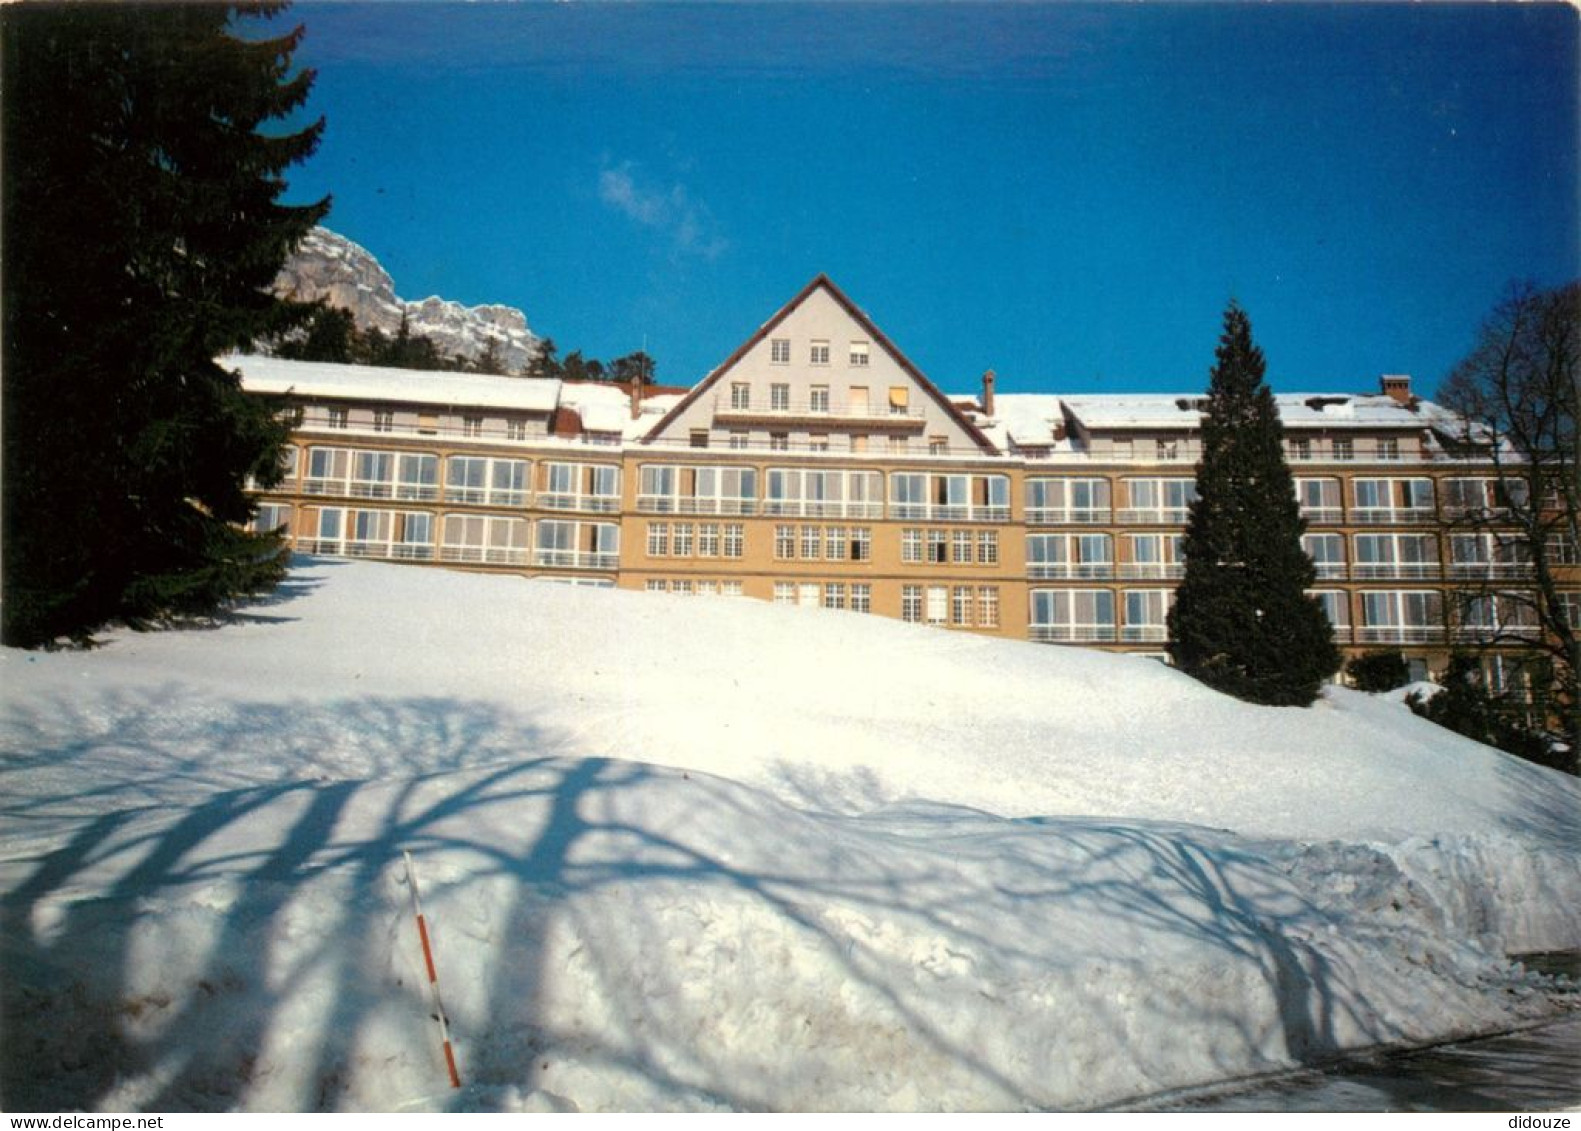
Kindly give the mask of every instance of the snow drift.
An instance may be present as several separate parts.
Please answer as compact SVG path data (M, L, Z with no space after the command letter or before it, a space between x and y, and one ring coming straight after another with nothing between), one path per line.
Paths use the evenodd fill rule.
M0 653L5 823L0 827L1 1103L6 1109L1001 1109L1098 1106L1357 1047L1501 1028L1554 1013L1564 1000L1505 954L1581 945L1581 792L1574 781L1458 738L1383 700L1335 690L1310 711L1255 708L1226 699L1151 661L987 640L845 613L607 591L388 566L303 560L281 592L210 631L115 636L93 653ZM414 852L466 1089L448 1092L400 853Z

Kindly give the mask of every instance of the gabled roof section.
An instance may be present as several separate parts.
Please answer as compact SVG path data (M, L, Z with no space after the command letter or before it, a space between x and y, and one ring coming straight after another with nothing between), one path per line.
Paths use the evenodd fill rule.
M986 453L999 455L999 450L990 438L920 371L857 305L824 273L820 273L764 323L728 357L692 389L644 435L643 442L648 443L661 437L670 424L720 382L750 351L764 340L814 294L821 290L829 295L864 331L878 348L886 352L917 386Z

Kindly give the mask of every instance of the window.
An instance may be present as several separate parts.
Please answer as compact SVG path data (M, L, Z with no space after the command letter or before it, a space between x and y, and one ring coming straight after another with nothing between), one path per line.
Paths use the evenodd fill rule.
M1026 542L1028 576L1035 578L1107 578L1113 574L1112 541L1108 534L1075 535L1038 533L1029 535Z
M649 523L647 531L647 554L651 557L659 557L668 556L669 550L669 527L667 523Z
M1026 481L1024 496L1027 521L1035 523L1095 523L1108 521L1110 514L1110 485L1106 479L1088 479L1033 478Z
M706 429L691 429L689 435L689 447L696 449L705 449L709 447L709 431Z
M927 593L926 620L929 625L942 625L947 623L949 591L947 586L928 586Z
M927 532L927 561L932 564L942 564L947 562L947 531L930 528Z
M1399 440L1392 438L1381 438L1376 441L1376 452L1378 461L1396 461L1400 459L1400 453Z
M805 582L798 585L797 590L797 602L800 607L816 608L820 606L822 587L818 582Z
M826 452L830 450L830 443L828 435L824 434L811 434L809 437L809 450L817 452Z
M850 556L852 561L866 562L871 560L871 529L866 527L851 528L850 537Z
M865 341L852 341L849 346L849 364L853 367L867 367L869 363L869 343Z
M777 412L784 412L790 409L790 385L783 383L776 383L770 385L770 410Z
M888 450L893 454L903 454L907 452L908 448L908 438L904 436L890 436L888 444Z
M1317 590L1309 593L1322 604L1337 639L1349 640L1351 625L1349 596L1345 592L1336 590Z
M903 563L918 563L923 560L922 549L922 530L915 528L904 528L902 532L902 548L901 559Z
M1361 593L1363 618L1359 636L1362 643L1420 643L1443 639L1442 596L1435 591L1374 591Z
M1578 552L1577 544L1561 531L1547 534L1544 545L1547 558L1551 564L1562 565L1572 565L1581 564L1581 552Z
M1295 461L1310 461L1312 457L1312 444L1310 438L1294 438L1289 441L1290 447L1290 458Z
M991 530L978 531L978 561L984 565L994 565L999 563L999 549L998 532Z
M440 551L441 559L447 561L515 565L527 564L529 543L529 524L526 519L495 516L448 514L443 519L443 544Z
M1160 461L1174 461L1179 459L1179 444L1177 440L1158 439L1156 443L1156 458Z
M1340 481L1336 479L1296 479L1295 488L1302 516L1313 522L1338 522L1342 514Z
M909 623L920 623L922 619L922 587L917 585L903 585L902 590L902 620Z
M695 590L693 580L681 579L673 582L672 587L672 591L681 595L695 595Z
M789 449L789 437L788 433L770 433L769 438L769 449L775 451L785 451Z
M506 422L507 439L514 441L525 441L528 436L528 422L523 419L511 419Z
M705 523L698 526L697 535L697 554L701 557L718 557L720 553L720 528L718 524L712 523Z
M1343 535L1333 533L1303 534L1302 541L1303 548L1316 566L1316 576L1320 579L1342 579L1346 576L1344 541Z
M801 527L801 557L805 560L817 560L821 557L822 541L822 533L819 527L809 525Z
M1354 577L1359 580L1383 578L1416 578L1437 576L1439 569L1437 536L1429 534L1390 534L1358 534L1354 536Z
M952 556L955 564L972 564L974 559L973 550L973 532L968 530L955 530L952 535Z
M327 410L328 424L329 429L343 430L347 428L349 423L348 409L332 407Z
M1115 640L1115 611L1114 594L1107 590L1033 590L1030 595L1031 611L1030 635L1032 639L1047 642L1077 642L1110 641Z
M1122 640L1129 642L1163 642L1167 637L1167 616L1174 594L1169 590L1130 590L1125 593L1125 623L1122 633Z
M263 503L258 506L250 528L258 532L270 532L278 530L288 534L290 529L291 509L288 505L269 503Z
M481 437L483 433L483 416L463 416L462 425L462 434L467 437Z
M744 450L750 446L750 433L742 430L731 430L728 436L728 447L733 450Z
M850 611L867 614L871 612L871 583L852 583L850 587Z
M743 557L744 551L744 525L739 523L725 524L723 531L724 540L723 544L724 557L738 559Z
M1355 508L1352 517L1358 523L1372 523L1432 518L1433 504L1433 482L1426 478L1406 479L1358 479L1353 482Z
M1572 630L1581 630L1581 592L1560 592L1558 596L1560 608L1567 623Z
M1334 460L1344 462L1353 460L1354 454L1353 441L1349 438L1335 438L1332 442L1332 452Z
M795 546L796 526L787 524L775 526L775 536L774 557L779 560L793 560L795 556Z
M645 590L648 592L657 592L662 593L668 591L668 582L663 579L648 579L645 583Z
M810 346L810 353L809 358L810 364L818 366L827 366L830 361L830 350L829 341L813 341Z
M824 598L823 602L824 608L842 610L847 607L846 586L842 583L826 583L824 587Z
M978 621L980 627L989 628L995 628L999 626L999 591L997 587L988 586L978 588Z
M909 388L905 386L889 387L888 393L889 415L894 416L909 416Z
M974 592L971 586L955 586L952 593L951 610L951 624L960 627L971 627L974 599Z
M1119 462L1128 462L1134 459L1134 448L1132 439L1115 439L1113 443L1113 457Z
M751 390L750 384L742 382L737 382L731 384L730 399L730 407L735 410L745 410L750 408L751 400L750 394Z
M375 432L392 432L394 425L394 412L385 410L376 410L373 415L373 428Z
M928 441L928 448L929 454L938 455L943 455L948 453L948 442L947 438L938 436L931 436Z
M867 386L853 386L848 389L848 414L854 416L867 416L869 409L869 390Z
M790 339L779 338L770 340L770 359L772 364L788 364L790 360Z
M729 580L721 582L721 595L728 597L741 597L743 594L743 588L742 583L738 580Z
M681 557L689 557L693 555L694 535L694 525L689 523L677 523L674 528L673 549L674 556Z
M824 555L827 560L836 561L844 561L847 556L847 531L845 527L836 526L827 528L825 532L825 538Z
M1131 506L1120 511L1119 520L1123 522L1156 523L1182 523L1186 521L1189 504L1197 498L1194 479L1129 479L1125 481Z
M773 603L777 605L794 605L796 601L796 587L794 583L788 582L775 582L773 588Z

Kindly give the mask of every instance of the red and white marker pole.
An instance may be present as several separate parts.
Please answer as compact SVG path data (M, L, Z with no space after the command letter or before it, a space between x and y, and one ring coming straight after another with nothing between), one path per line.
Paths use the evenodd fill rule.
M447 1016L443 1006L431 943L424 915L421 908L418 884L413 861L409 851L403 850L413 909L422 946L436 1018L439 1025L443 1048L451 1086L458 1089L461 1085L449 1032Z

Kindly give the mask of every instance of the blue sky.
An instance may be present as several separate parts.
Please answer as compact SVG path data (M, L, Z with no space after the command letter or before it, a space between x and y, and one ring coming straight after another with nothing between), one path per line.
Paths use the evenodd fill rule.
M1380 372L1409 372L1430 391L1469 347L1476 327L1512 279L1552 285L1581 275L1578 187L1578 16L1565 5L927 4L469 4L301 2L285 15L308 29L295 61L319 71L309 111L329 121L321 150L291 174L293 200L334 194L328 226L369 248L392 274L401 295L513 304L560 347L607 359L648 345L665 383L697 381L814 275L826 271L931 378L951 392L968 392L991 366L1005 392L1187 390L1204 387L1227 301L1245 306L1278 390L1371 388Z

